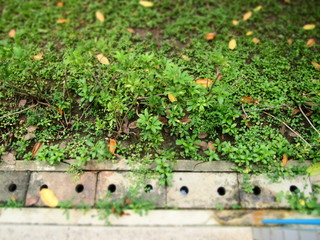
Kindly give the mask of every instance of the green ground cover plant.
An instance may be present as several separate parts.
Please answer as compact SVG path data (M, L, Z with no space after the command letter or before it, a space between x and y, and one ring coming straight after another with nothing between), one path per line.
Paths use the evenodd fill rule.
M319 13L316 0L306 1L295 0L287 1L263 0L237 1L207 0L165 0L152 2L151 6L145 6L137 0L117 1L105 1L73 0L67 1L14 0L0 2L0 152L2 156L12 153L19 159L42 161L55 164L67 158L78 159L76 170L94 158L101 161L119 158L129 158L132 164L157 162L155 172L164 184L169 184L173 164L176 159L189 159L203 161L227 160L235 163L239 172L251 174L266 173L275 176L285 176L304 173L303 167L285 167L284 159L319 162L320 131L319 30Z

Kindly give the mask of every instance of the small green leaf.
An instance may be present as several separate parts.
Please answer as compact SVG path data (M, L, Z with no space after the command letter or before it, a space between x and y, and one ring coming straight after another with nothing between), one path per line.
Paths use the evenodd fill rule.
M318 175L320 174L320 162L316 162L318 163L313 164L306 169L306 170L311 176Z

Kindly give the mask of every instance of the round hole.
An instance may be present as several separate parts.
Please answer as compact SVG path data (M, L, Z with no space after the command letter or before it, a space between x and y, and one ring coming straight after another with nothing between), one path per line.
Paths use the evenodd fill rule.
M153 192L153 188L152 185L149 184L145 186L145 191L146 193L150 193Z
M261 191L260 187L256 186L254 186L253 191L254 196L255 195L259 195L261 192Z
M290 189L291 192L296 192L294 191L298 190L298 187L294 185L291 185L289 189Z
M224 187L219 187L217 190L218 194L221 196L225 195L226 191Z
M11 183L8 187L8 191L10 192L14 192L17 188L17 185L13 183Z
M110 191L112 193L116 191L116 185L114 184L110 184L108 187L108 191Z
M75 189L77 193L81 193L84 189L84 186L82 184L78 184Z
M189 191L187 187L185 186L184 186L180 188L180 193L183 195L187 195Z
M40 189L40 190L44 189L48 189L48 186L45 184L41 186Z

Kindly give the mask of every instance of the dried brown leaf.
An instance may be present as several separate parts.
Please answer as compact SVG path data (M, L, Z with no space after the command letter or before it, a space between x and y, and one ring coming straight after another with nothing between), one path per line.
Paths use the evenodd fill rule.
M260 40L257 38L253 38L252 41L253 42L256 44L260 43Z
M6 163L7 164L11 165L15 165L16 161L15 155L11 152L10 152L3 154L1 157L2 161Z
M31 207L29 206L33 206L38 203L38 202L40 198L38 196L34 196L32 197L31 197L27 199L26 198L26 202L25 205Z
M210 141L208 144L208 148L213 151L215 151L215 148L212 142Z
M26 140L34 139L36 137L35 134L31 133L27 133L24 137L25 141Z
M196 144L198 146L204 151L208 149L208 143L207 143L204 141L201 142Z
M39 52L39 53L33 56L32 59L37 60L39 60L43 59L43 52Z
M58 7L63 7L64 3L65 2L60 1L55 5Z
M137 121L132 121L134 122L132 122L127 126L131 129L136 129L137 127Z
M289 45L292 45L293 41L292 39L288 39L287 41Z
M132 28L127 28L127 31L134 34L136 31Z
M38 151L42 145L42 142L36 142L32 150L32 157L35 157Z
M167 124L168 123L168 119L162 116L159 116L158 119L160 121L164 124Z
M208 135L209 134L203 132L199 134L201 135L198 136L199 139L203 139L207 137Z
M18 108L23 107L26 105L27 101L26 99L21 99L18 104Z
M186 124L190 123L192 119L186 116L184 117L180 120L181 123Z
M36 130L37 128L37 126L32 125L28 127L25 129L29 132L32 132Z

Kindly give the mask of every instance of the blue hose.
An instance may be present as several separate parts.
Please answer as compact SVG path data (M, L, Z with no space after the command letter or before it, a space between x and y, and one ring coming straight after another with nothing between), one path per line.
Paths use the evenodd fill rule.
M320 225L320 219L264 219L263 218L262 223L267 224L295 224L312 225Z

